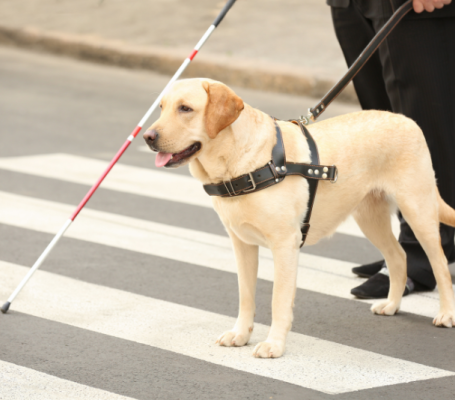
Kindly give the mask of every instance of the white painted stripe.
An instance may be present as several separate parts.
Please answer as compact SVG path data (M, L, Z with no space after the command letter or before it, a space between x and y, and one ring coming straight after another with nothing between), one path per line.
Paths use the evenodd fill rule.
M137 147L137 150L141 152L152 154L156 154L152 152L150 148L146 145L142 145L142 146Z
M263 360L252 357L252 348L257 342L266 338L269 327L256 323L250 345L242 348L224 348L214 344L215 339L224 331L232 328L235 319L217 314L71 279L39 270L33 280L14 304L14 309L21 312L84 329L144 344L238 370L290 383L322 392L335 394L383 386L455 375L455 373L354 348L292 332L289 334L286 353L281 359ZM0 296L5 295L28 268L0 261L0 275L5 278L0 281Z
M193 178L175 174L165 171L159 171L120 164L117 164L102 183L102 187L114 190L145 196L205 207L213 208L211 199L204 191L200 182ZM46 154L42 155L5 158L0 158L0 168L13 171L19 172L88 185L92 185L106 169L106 162L90 158L66 154ZM338 232L359 237L365 237L353 219L349 219L337 229ZM396 236L399 232L399 222L395 216L392 220L393 229ZM154 155L147 146L146 151ZM60 168L55 168L56 164Z
M194 48L195 50L199 51L206 41L210 36L215 29L216 28L215 25L211 25L208 29L204 34L200 40L196 45Z
M229 239L221 236L166 225L93 210L85 208L81 213L76 223L71 225L66 235L73 238L175 260L232 273L236 273L235 260ZM54 234L65 220L73 207L68 205L0 192L0 222L19 227ZM300 254L297 287L315 292L347 299L354 299L350 294L351 288L358 285L361 280L353 276L350 270L356 264L307 254ZM437 292L414 294L403 298L401 310L431 318L435 317L439 309ZM261 248L260 259L259 278L273 282L273 260L269 250Z
M27 368L0 360L0 399L17 400L122 400L127 400L132 398L119 395L63 379Z
M128 141L132 142L135 138L133 135L129 135L127 139Z
M8 302L12 302L35 272L40 267L42 263L47 257L54 247L58 242L73 221L69 218L62 227L57 233L49 244L34 264L27 274L20 283L15 290L8 299Z
M168 172L130 166L117 163L102 183L101 187L118 191L205 207L213 208L210 197L204 191L200 183L191 177L174 174ZM4 158L0 158L0 168L12 171L72 182L91 186L106 169L106 161L66 154L49 154L44 155Z

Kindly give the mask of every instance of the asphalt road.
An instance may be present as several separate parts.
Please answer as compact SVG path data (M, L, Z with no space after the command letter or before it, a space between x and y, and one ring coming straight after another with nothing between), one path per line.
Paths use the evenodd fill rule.
M246 348L220 348L213 343L218 335L229 328L237 313L237 280L226 233L202 192L186 170L157 171L152 157L138 137L36 275L13 304L9 313L0 317L0 399L396 399L452 399L455 388L454 330L433 328L430 317L437 311L437 292L408 295L403 302L403 311L391 318L371 315L369 303L352 299L348 290L362 281L351 274L349 269L358 263L378 260L379 254L349 222L329 241L304 249L300 264L294 323L286 354L278 360L255 360L250 353L270 325L271 261L268 253L262 253L258 285L255 336ZM0 302L4 301L74 209L109 160L113 156L169 79L163 76L96 65L0 47ZM318 100L234 88L246 102L282 119L297 117ZM326 111L327 117L356 110L352 105L334 104ZM173 193L169 180L185 188L183 197Z

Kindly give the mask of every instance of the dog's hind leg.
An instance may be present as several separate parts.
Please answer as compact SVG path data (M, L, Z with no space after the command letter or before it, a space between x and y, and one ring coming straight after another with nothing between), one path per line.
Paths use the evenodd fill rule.
M372 193L366 196L358 206L353 214L355 219L362 231L371 242L383 255L389 271L390 281L390 287L387 300L376 303L372 306L371 311L377 314L388 315L394 315L399 309L407 278L406 265L406 254L399 243L394 236L391 227L391 207L387 198L384 193Z
M238 238L236 234L228 229L233 245L237 264L239 291L239 313L234 328L230 331L226 331L220 336L216 342L223 346L243 346L247 344L250 338L253 328L255 309L255 297L258 266L258 246L247 244Z
M439 219L438 196L435 186L427 190L414 188L412 199L410 196L403 196L397 195L397 203L404 217L412 229L415 235L425 252L430 262L437 284L440 300L440 310L433 322L436 326L442 326L451 327L455 325L455 307L454 296L451 277L446 258L442 249L439 228Z

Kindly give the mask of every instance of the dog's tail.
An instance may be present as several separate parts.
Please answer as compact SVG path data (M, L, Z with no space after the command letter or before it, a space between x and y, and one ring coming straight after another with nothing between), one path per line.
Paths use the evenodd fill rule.
M448 205L441 197L438 190L439 215L439 219L441 223L454 227L455 227L455 210Z

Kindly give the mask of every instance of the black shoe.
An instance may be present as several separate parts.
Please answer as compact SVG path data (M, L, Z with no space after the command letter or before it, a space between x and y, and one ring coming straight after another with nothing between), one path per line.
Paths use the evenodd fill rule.
M358 298L365 299L370 299L387 298L390 286L390 281L388 276L382 273L377 273L371 277L365 282L361 285L352 289L350 293ZM407 285L402 296L409 295L410 291Z
M383 260L369 264L364 265L357 267L352 268L352 272L360 277L366 277L368 278L378 273L382 268L385 264L384 260Z

